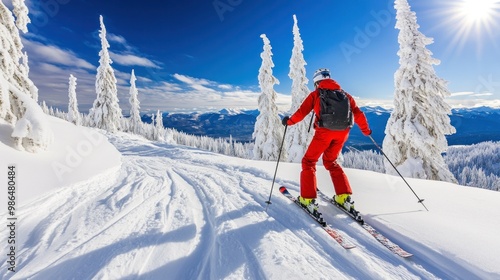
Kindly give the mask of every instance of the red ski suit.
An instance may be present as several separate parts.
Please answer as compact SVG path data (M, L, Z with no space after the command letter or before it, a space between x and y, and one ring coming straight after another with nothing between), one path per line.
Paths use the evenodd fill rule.
M336 161L341 150L349 135L350 128L342 131L334 131L317 126L320 104L319 91L316 89L308 95L299 108L289 119L287 124L292 125L297 123L304 119L313 109L316 115L315 124L315 134L302 160L302 170L300 178L301 192L301 196L305 198L317 198L316 168L316 164L320 156L323 154L323 165L329 171L336 194L353 194L348 180L342 168ZM371 131L368 125L366 117L363 112L359 109L351 95L347 94L354 117L354 121L360 128L364 135L370 135ZM327 79L319 82L318 88L331 89L341 89L340 85L335 81L331 79Z

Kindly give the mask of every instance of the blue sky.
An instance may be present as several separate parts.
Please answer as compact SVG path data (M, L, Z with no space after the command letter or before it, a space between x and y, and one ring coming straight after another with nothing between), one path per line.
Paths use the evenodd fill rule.
M39 1L27 1L32 21L23 41L29 56L31 76L40 91L40 100L45 100L50 105L65 109L68 101L67 93L69 73L78 77L77 94L81 111L87 111L95 97L95 75L99 58L100 42L98 37L99 15L103 15L108 35L115 73L118 79L120 104L126 115L128 111L129 80L131 69L135 70L142 110L186 111L230 108L256 108L259 91L257 76L261 62L262 40L259 35L265 33L273 46L274 74L281 82L275 88L280 94L279 102L282 109L287 109L291 82L288 76L290 55L293 45L293 14L297 14L309 79L316 68L330 67L334 78L363 104L391 103L394 89L393 76L399 66L397 34L393 1L369 1L363 0L341 1L289 1L213 0L201 1L61 0ZM434 39L434 44L427 46L442 63L435 68L438 75L449 82L448 88L454 95L449 101L454 105L490 104L499 106L500 94L500 38L498 13L495 21L486 21L487 14L480 15L483 19L471 23L459 7L461 0L420 0L409 2L417 15L421 33ZM490 13L499 11L497 6Z

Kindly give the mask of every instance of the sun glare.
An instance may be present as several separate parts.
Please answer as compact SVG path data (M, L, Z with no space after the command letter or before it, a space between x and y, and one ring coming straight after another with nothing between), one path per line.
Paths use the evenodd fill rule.
M479 53L484 45L488 44L494 41L498 36L500 28L500 0L445 0L439 4L436 3L437 13L441 18L441 25L446 32L446 34L451 36L451 40L448 48L460 50L467 44L473 43L477 45Z
M487 22L491 20L495 11L496 6L499 1L497 0L461 0L459 6L459 10L462 17L470 24L475 24L483 22L483 23Z

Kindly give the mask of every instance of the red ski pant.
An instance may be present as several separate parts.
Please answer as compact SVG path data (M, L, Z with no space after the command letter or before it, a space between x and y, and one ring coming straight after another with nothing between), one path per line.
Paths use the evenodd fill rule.
M305 198L317 198L317 192L316 169L316 164L320 156L323 154L323 166L329 171L336 194L353 194L348 180L341 166L336 162L337 158L341 151L343 146L349 135L349 130L343 131L333 131L321 128L317 128L314 136L302 160L302 170L300 178L301 192L301 196Z

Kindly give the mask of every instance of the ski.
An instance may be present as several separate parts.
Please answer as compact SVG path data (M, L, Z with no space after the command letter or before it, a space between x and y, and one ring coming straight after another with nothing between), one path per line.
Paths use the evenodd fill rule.
M406 258L411 257L413 254L410 253L401 248L401 247L390 240L367 223L362 219L360 214L356 215L350 212L340 205L335 202L333 198L329 198L318 190L318 192L322 198L322 199L326 200L332 204L338 209L342 211L350 217L369 233L378 241L392 252L397 255L401 257Z
M297 198L290 193L285 186L281 186L279 189L282 194L289 199L296 205L306 212L313 220L320 224L323 229L336 241L345 249L351 249L357 247L355 245L342 236L340 232L333 228L324 221L320 214L316 216L309 212L306 208L302 207Z

